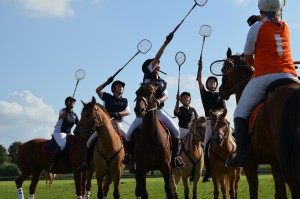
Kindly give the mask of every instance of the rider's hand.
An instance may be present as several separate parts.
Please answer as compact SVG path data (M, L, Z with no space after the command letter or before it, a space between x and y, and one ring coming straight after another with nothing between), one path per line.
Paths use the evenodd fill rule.
M118 112L113 112L109 114L111 115L111 116L115 118L115 117L119 117L120 115L120 113Z
M105 85L109 85L114 79L114 77L112 76L110 77L109 77L105 83Z
M160 106L161 100L159 99L155 99L155 103L156 102L158 106Z
M180 97L177 93L176 97L176 101L180 101Z
M166 37L165 45L166 44L170 43L170 42L172 39L174 35L172 32Z
M199 60L198 63L198 69L200 73L202 70L202 60Z
M247 19L247 22L250 27L251 26L255 23L260 20L260 16L258 15L253 15L251 16Z

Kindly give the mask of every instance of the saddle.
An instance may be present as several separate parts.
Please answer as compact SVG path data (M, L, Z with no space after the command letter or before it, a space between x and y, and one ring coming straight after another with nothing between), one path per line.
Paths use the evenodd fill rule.
M265 102L268 96L270 96L273 92L282 87L293 83L299 83L294 80L290 78L284 78L276 80L269 85L266 90L265 95L265 96L261 102L254 108L252 112L249 120L249 124L248 128L249 134L251 134L255 125L255 122L258 114L264 105Z
M41 152L45 154L53 154L56 149L58 146L58 145L55 140L53 136L53 134L51 139L46 141L42 147ZM73 135L67 135L66 141L66 145L64 151L69 152L73 151L72 150L72 149L74 142L75 136Z

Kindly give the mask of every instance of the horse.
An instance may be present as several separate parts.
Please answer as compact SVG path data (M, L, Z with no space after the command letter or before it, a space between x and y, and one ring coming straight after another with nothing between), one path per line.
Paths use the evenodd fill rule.
M188 132L183 141L180 149L179 154L185 163L185 167L176 168L172 168L173 177L177 186L181 178L183 183L184 189L184 195L185 199L189 199L189 194L188 177L191 183L193 181L193 187L192 191L193 195L193 199L197 199L197 191L198 187L197 187L203 168L204 164L204 160L203 156L204 154L202 146L201 146L204 141L205 132L206 126L206 121L205 117L199 117L195 115L192 119L189 124L189 128Z
M44 153L43 151L46 144L49 140L40 138L36 138L26 142L20 145L18 149L19 168L21 172L20 176L14 181L16 185L18 190L18 195L20 199L24 197L22 187L23 182L31 175L32 175L31 183L29 189L29 198L34 198L36 187L40 179L41 174L43 170L48 170L52 157L52 153ZM60 174L73 173L75 183L77 199L81 199L84 194L85 186L85 173L80 173L75 170L85 160L84 149L90 134L86 134L79 134L76 136L70 136L72 143L69 150L65 150L62 155L57 162L53 173Z
M279 81L277 81L276 89L266 95L264 105L259 111L256 116L255 122L252 128L247 148L247 163L243 168L246 175L249 186L250 198L258 198L258 180L257 169L260 164L271 164L272 172L275 183L275 198L287 198L285 182L287 183L291 191L292 198L300 198L300 109L299 103L300 99L300 83L291 83L278 86ZM232 55L230 47L227 52L227 60L231 61L234 65L225 64L222 69L223 74L222 81L219 92L223 99L228 100L231 94L235 94L237 104L247 83L251 78L253 71L251 67L247 67L247 63L241 55ZM229 73L226 71L232 71Z
M209 152L208 150L209 158L209 163L211 172L211 176L213 181L214 187L214 198L217 199L219 195L219 185L220 183L222 194L224 199L226 199L229 194L230 199L237 199L237 195L238 183L240 179L241 172L241 168L230 168L225 166L225 162L227 161L227 157L236 149L236 144L232 135L232 129L228 120L226 118L227 110L226 108L220 111L214 111L210 110L211 123L212 135L212 140L209 146Z
M88 103L82 102L83 108L81 113L81 117L79 122L73 132L78 132L82 133L88 131L97 131L98 138L97 143L95 147L93 159L93 165L91 170L89 174L92 175L94 169L96 173L96 177L98 186L98 190L97 195L99 199L106 197L109 190L109 186L113 180L114 187L113 196L115 198L120 198L119 185L120 180L123 170L125 166L121 163L124 156L124 149L121 138L116 132L112 126L110 117L108 113L103 106L97 103L95 97L92 97L92 101Z
M46 188L48 185L51 189L52 187L52 185L55 178L56 174L52 173L50 173L46 170L44 170L43 173L44 173L44 177L46 181Z
M165 189L166 194L168 199L179 198L175 190L175 183L172 177L171 160L170 138L170 134L163 126L160 122L157 115L157 104L155 101L155 94L158 87L156 84L150 82L148 83L142 83L139 88L136 92L136 104L134 110L137 117L142 117L142 125L140 130L140 134L136 138L134 150L134 154L136 166L136 171L135 175L136 183L135 195L140 198L147 199L148 195L146 188L146 176L147 172L155 170L159 170L162 174L164 179Z

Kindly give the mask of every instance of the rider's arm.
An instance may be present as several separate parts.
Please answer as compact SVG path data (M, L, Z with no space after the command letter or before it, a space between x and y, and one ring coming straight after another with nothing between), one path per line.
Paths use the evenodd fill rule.
M113 75L112 77L109 77L106 82L102 84L96 88L96 92L101 99L103 97L103 93L102 90L114 80L114 79Z
M178 113L179 111L179 105L180 95L179 97L177 93L176 98L176 102L174 110L174 114Z
M197 75L197 79L200 91L201 90L205 89L204 88L204 86L202 80L202 62L200 59L198 62L198 71L199 73Z

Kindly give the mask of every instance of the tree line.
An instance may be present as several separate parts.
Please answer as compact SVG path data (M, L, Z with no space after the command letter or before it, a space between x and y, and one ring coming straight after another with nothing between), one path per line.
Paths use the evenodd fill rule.
M18 168L18 148L20 144L22 144L21 142L17 141L10 145L8 149L7 149L2 145L0 143L0 177L17 176L21 173L20 172Z

